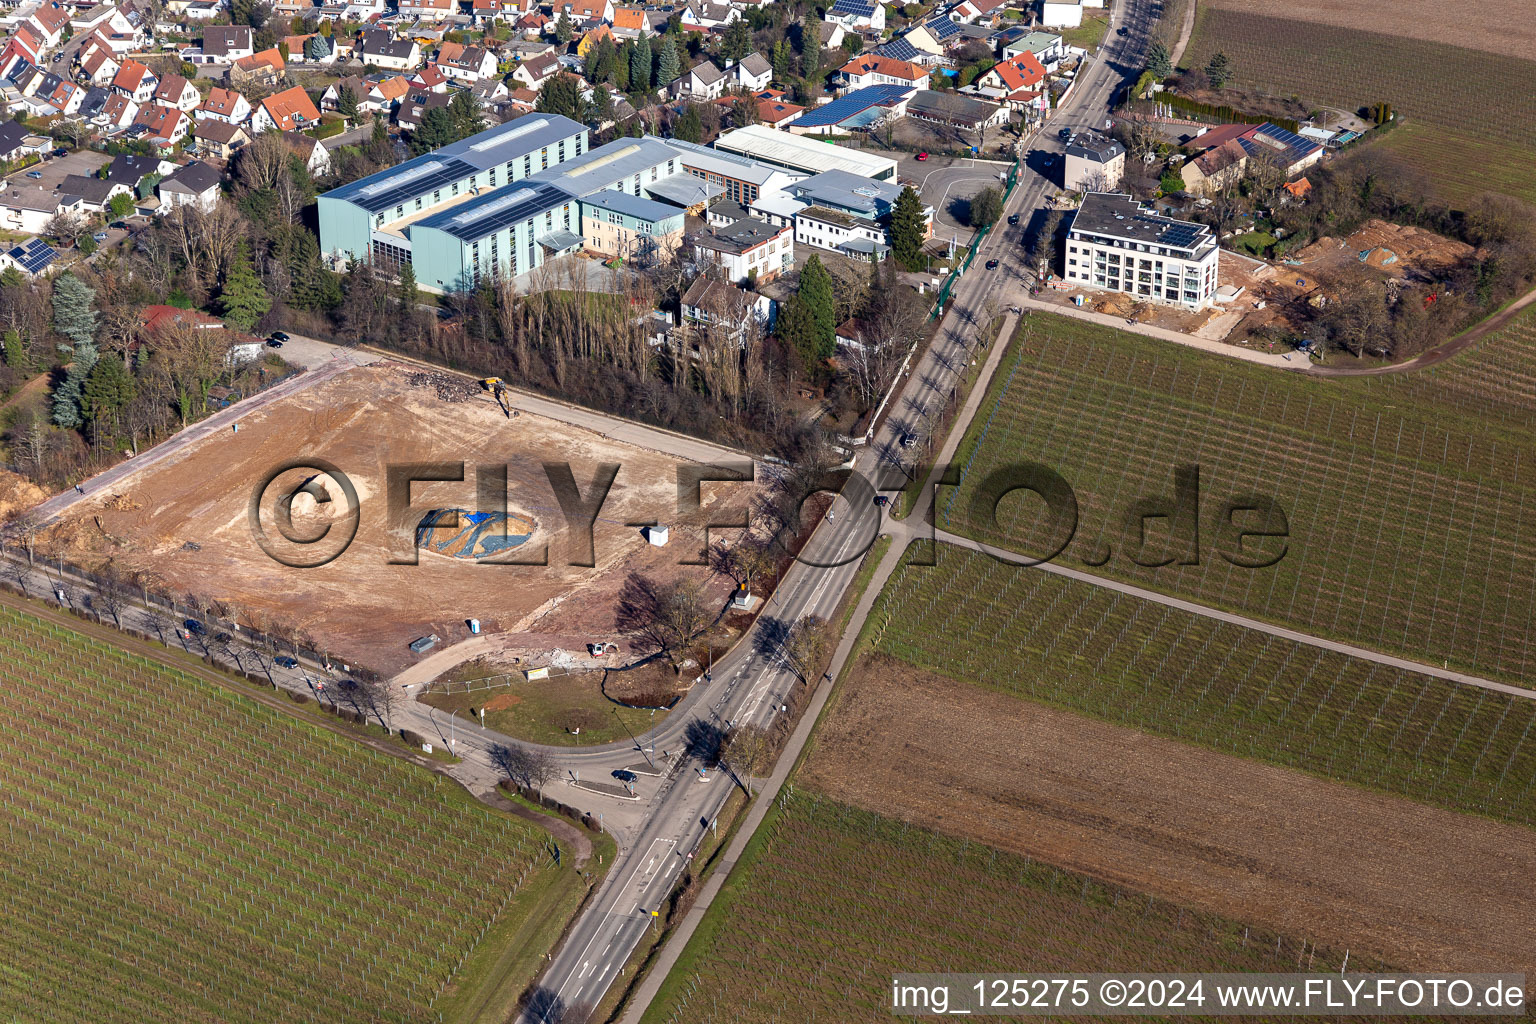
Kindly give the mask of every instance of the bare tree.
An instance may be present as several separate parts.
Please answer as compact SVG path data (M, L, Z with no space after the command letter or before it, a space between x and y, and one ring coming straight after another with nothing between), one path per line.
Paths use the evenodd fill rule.
M35 546L36 538L43 525L43 516L36 509L20 509L13 513L5 523L4 531L6 536L15 538L25 546L29 563L35 562Z
M754 777L768 762L771 751L771 744L767 731L756 725L745 725L733 729L727 736L723 751L723 758L738 777L745 776L743 787L749 798L753 793Z
M542 789L558 776L559 769L547 752L537 748L496 744L490 748L490 757L493 764L507 775L508 779L520 787L534 790L542 799Z
M825 653L830 639L830 630L827 621L816 615L806 615L795 622L788 632L783 645L783 656L786 663L804 682L808 682L810 673L817 667Z
M638 573L631 573L621 591L616 617L617 628L624 632L637 634L644 643L676 663L678 655L707 632L714 620L703 585L697 580L685 579L669 584L660 584Z
M104 611L111 616L116 627L122 628L121 614L131 601L133 586L116 564L110 561L98 570L97 602Z

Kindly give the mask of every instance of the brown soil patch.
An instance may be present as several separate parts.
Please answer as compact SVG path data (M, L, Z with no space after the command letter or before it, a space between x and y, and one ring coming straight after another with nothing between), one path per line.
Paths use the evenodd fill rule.
M511 694L502 694L491 697L482 704L487 712L502 710L513 707L522 702L522 697Z
M0 521L15 511L36 505L47 497L47 493L24 476L5 470L0 470Z
M661 578L701 569L678 566L702 544L702 523L731 515L721 507L748 503L750 486L705 484L703 511L688 518L678 517L676 471L680 460L530 413L507 420L487 392L466 401L440 401L434 388L411 386L412 370L389 362L348 370L247 415L236 432L214 434L127 479L116 493L81 502L50 538L70 557L89 564L110 558L125 571L143 571L150 586L176 595L192 593L224 603L241 622L259 626L279 621L299 625L334 655L390 674L419 659L406 649L411 640L432 632L440 637L439 651L468 638L467 618L479 618L484 634L527 633L565 637L578 652L589 639L613 639L614 597L629 571ZM340 558L317 568L292 568L269 557L253 539L247 509L255 486L289 459L323 458L347 474L358 492L361 511L356 537ZM533 522L533 534L523 546L481 561L423 549L416 565L389 564L398 549L386 513L387 465L434 462L465 463L463 482L414 483L409 496L416 511L405 519L403 549L408 555L413 524L431 508L477 509L476 465L506 466L508 514ZM572 565L569 531L544 464L567 463L583 496L603 463L621 467L594 526L595 568ZM350 510L341 487L322 474L292 501L295 528L304 535L348 521ZM308 479L297 472L267 490L263 506L269 536L278 538L273 512L278 496ZM672 526L670 545L652 548L632 524L659 521ZM547 545L548 565L486 564L535 555ZM729 583L715 581L723 601Z
M839 800L1031 856L1151 894L1327 945L1354 948L1409 970L1536 970L1536 890L1536 832L1459 814L1146 735L929 674L889 658L864 658L842 685L802 776Z
M1199 0L1200 4L1266 16L1279 17L1441 43L1447 41L1447 10L1443 0L1355 0L1346 4L1333 0L1292 0L1281 6L1270 0ZM1536 24L1530 17L1529 0L1480 0L1476 3L1457 6L1452 44L1497 54L1536 60Z

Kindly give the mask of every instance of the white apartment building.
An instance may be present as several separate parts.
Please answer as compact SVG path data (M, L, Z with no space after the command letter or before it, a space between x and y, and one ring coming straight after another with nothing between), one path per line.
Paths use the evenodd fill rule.
M1210 305L1217 288L1218 243L1209 226L1158 216L1125 194L1088 193L1068 228L1064 257L1064 277L1070 283L1129 294L1144 300L1196 309Z

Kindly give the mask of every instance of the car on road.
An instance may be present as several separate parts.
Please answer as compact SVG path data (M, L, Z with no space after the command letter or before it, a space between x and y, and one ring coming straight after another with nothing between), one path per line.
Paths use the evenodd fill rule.
M43 176L42 172L35 170L26 172L26 177L33 179L41 179Z
M623 769L616 769L611 773L613 778L623 783L631 784L638 781L638 776L633 772Z
M1123 37L1128 35L1128 29L1123 26L1117 30L1117 34Z
M885 495L876 495L874 498L874 504L878 507L884 508L889 505L889 497Z
M899 441L901 447L908 449L914 448L917 442L917 438L915 434L907 433L902 435Z
M232 637L230 633L222 631L220 631L213 636L214 641L220 643L227 643L231 641Z
M1068 128L1062 128L1057 134L1059 139L1063 141L1070 141L1073 136L1072 130Z
M293 669L298 667L298 661L293 657L284 655L274 658L274 664L286 669Z
M1017 226L1020 221L1020 214L1009 215L1008 222L1010 226Z
M925 151L923 152L919 152L916 156L916 160L919 162L926 162L929 158L929 154Z
M103 231L98 231L93 234L93 240L99 243L104 242L108 239L108 234Z
M985 265L987 270L994 270L998 268L999 264L999 260L995 259L989 259Z
M59 61L63 56L62 52L56 53L51 57L51 62L55 63Z
M188 619L184 621L183 626L188 633L199 636L206 635L207 630L204 624L198 620L192 619Z

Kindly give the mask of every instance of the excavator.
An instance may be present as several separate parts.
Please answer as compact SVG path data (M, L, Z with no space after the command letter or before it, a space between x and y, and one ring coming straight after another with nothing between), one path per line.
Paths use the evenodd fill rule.
M510 419L517 415L516 411L511 409L505 397L506 385L500 377L488 377L479 381L482 387L491 392L506 417Z

